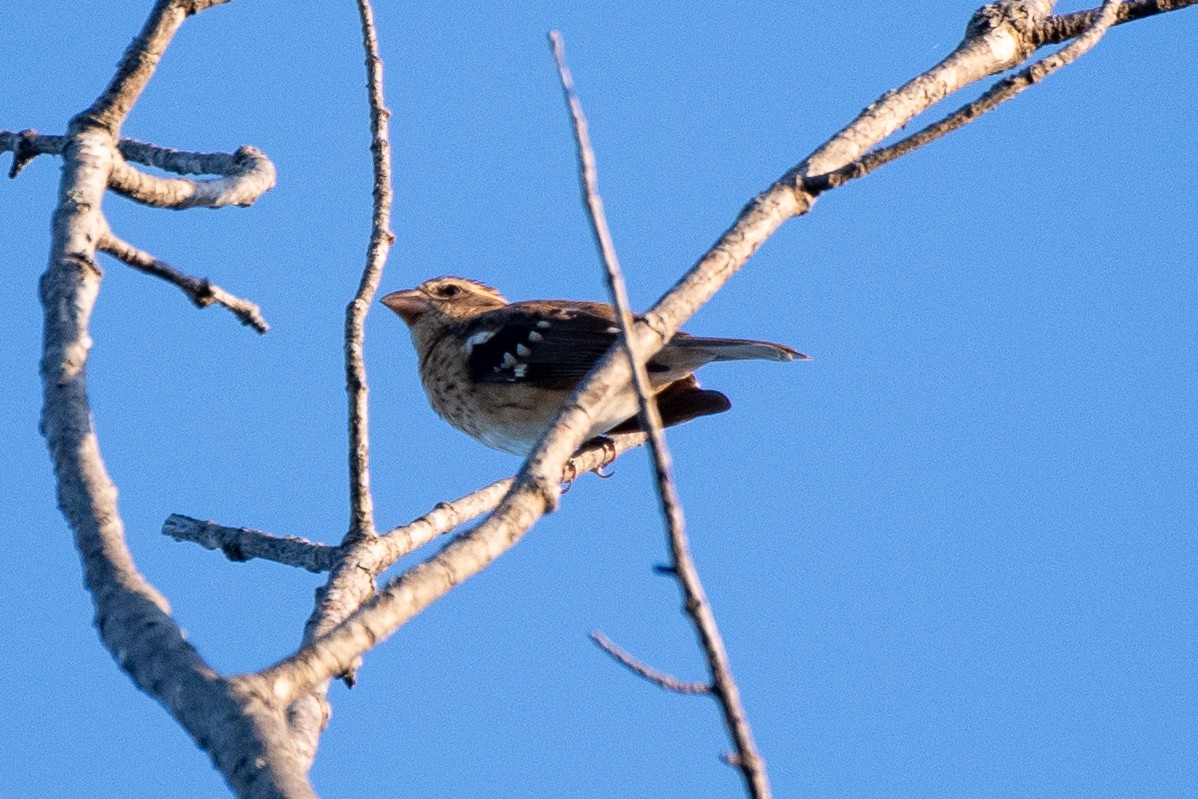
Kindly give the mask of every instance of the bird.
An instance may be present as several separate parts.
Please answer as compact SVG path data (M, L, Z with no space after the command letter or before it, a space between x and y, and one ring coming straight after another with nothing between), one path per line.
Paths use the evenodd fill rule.
M428 279L414 288L389 293L380 300L407 324L419 362L419 376L432 409L451 425L496 450L526 456L537 443L577 384L619 339L617 309L602 302L563 300L534 300L509 303L498 290L475 280L451 275ZM728 410L732 403L722 392L701 388L693 372L710 362L738 360L807 361L810 357L786 345L756 340L698 337L680 331L645 364L664 425L668 426ZM593 423L586 440L640 429L638 398L630 382L592 415Z

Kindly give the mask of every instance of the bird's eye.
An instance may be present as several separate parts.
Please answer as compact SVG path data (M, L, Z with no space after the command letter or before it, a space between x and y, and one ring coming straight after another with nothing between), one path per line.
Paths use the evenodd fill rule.
M462 291L461 287L455 284L447 284L439 287L436 292L439 297L446 298L450 298L459 295Z

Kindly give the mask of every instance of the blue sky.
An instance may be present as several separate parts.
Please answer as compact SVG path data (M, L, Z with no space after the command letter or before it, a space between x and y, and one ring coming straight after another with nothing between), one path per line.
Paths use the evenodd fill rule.
M702 378L733 398L733 411L670 432L694 548L778 796L1179 796L1197 781L1198 386L1193 53L1198 17L1192 10L1120 27L1083 60L963 131L821 200L811 215L788 223L686 328L695 333L775 339L812 354L813 362L716 364ZM370 218L368 135L356 14L350 1L279 13L280 4L239 0L186 23L124 133L181 150L261 146L279 167L279 186L249 210L162 212L110 197L105 209L116 232L167 261L259 302L273 329L260 339L219 309L196 311L175 289L110 262L94 319L89 384L101 447L118 487L131 549L204 656L226 673L259 668L294 650L319 577L263 562L240 564L158 534L170 512L335 542L348 522L340 325L361 267ZM492 282L511 297L604 298L603 282L577 192L573 146L544 34L559 27L591 126L606 208L635 303L646 307L714 241L743 204L873 100L953 49L972 3L601 4L445 4L379 4L395 156L397 241L382 285L392 291L447 272ZM322 795L736 797L739 776L717 759L728 743L711 701L667 695L619 670L586 639L592 628L685 680L704 676L674 585L651 571L667 555L643 452L620 459L612 479L583 478L525 542L371 653L354 690L333 687L334 716L312 776ZM175 723L126 679L99 644L38 428L40 319L35 286L45 263L58 164L44 157L0 189L5 335L0 343L0 478L9 524L0 582L0 644L9 677L0 728L0 796L227 796L221 778ZM380 525L396 525L514 470L518 463L451 430L426 407L403 323L379 307L367 323L376 504ZM57 132L100 91L151 3L46 0L5 16L0 128Z

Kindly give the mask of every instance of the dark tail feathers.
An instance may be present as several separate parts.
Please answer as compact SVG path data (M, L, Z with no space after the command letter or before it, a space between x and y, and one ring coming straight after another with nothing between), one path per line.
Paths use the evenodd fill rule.
M675 337L672 343L678 346L705 350L711 355L713 361L750 360L756 359L780 361L801 360L810 360L809 356L785 345L762 341L740 339L685 336L680 335Z

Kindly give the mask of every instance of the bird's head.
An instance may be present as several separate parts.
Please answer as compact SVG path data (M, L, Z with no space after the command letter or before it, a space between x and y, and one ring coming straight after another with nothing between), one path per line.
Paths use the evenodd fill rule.
M413 331L430 323L439 326L444 324L467 320L487 311L508 305L506 299L496 290L479 282L464 278L448 276L427 280L415 288L394 292L383 297L381 302L402 318Z

